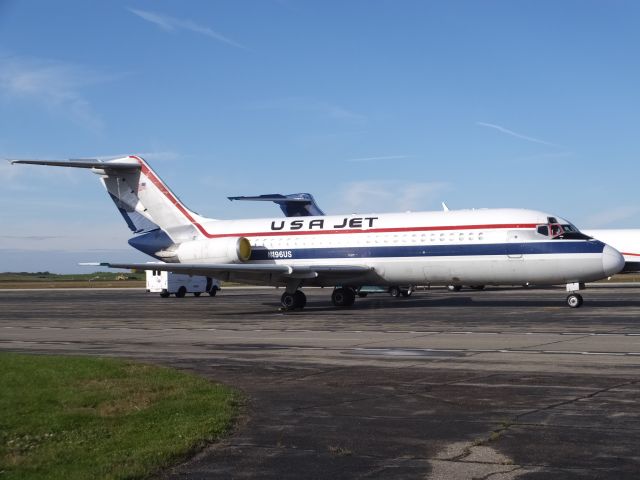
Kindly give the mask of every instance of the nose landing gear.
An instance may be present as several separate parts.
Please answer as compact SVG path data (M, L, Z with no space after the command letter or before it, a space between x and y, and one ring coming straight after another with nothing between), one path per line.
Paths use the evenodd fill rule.
M573 293L569 295L568 294L566 301L568 306L572 308L576 308L580 307L583 303L583 297L579 294Z
M571 308L579 308L583 303L583 297L577 292L585 288L585 283L571 283L566 285L566 289L569 293L566 299L567 305Z

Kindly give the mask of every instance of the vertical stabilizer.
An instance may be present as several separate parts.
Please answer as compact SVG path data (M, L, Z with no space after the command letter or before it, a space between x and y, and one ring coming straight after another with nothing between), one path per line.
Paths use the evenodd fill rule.
M178 198L164 183L141 157L131 156L126 158L113 160L112 163L135 163L139 165L139 169L127 170L111 169L107 167L102 171L95 170L101 177L102 182L119 209L132 219L139 218L133 225L140 226L145 222L140 221L140 216L164 230L175 243L199 238L201 235L197 227L199 216L185 207ZM106 166L112 162L105 162Z

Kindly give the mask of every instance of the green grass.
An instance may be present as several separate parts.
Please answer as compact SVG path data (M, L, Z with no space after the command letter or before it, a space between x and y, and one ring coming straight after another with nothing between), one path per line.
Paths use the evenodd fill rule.
M164 467L174 464L229 431L239 410L239 395L228 388L176 370L127 361L99 358L36 356L2 353L0 357L0 479L126 479L144 478Z
M97 272L82 274L56 274L48 272L4 272L0 273L0 282L53 282L85 281L89 282L104 281L116 281L118 277L124 276L128 280L144 280L145 276L144 272L140 273L134 273L123 271L115 271L111 272Z

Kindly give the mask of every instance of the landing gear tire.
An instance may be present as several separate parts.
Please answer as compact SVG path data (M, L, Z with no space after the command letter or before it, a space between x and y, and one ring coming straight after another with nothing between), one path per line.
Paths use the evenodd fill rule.
M187 292L186 288L183 286L182 286L176 291L175 296L178 298L184 298Z
M217 291L218 289L214 287L209 290L209 292L208 292L211 297L216 296Z
M462 288L462 286L460 285L448 285L447 288L449 291L454 292L459 292Z
M302 291L298 290L292 294L287 292L283 293L281 297L281 303L283 311L288 311L298 309L303 309L306 304L306 295Z
M348 288L338 288L333 291L331 299L334 306L341 307L348 307L353 305L355 301L355 293L352 289Z
M167 290L164 290L160 293L160 297L163 298L167 298L171 295L170 294Z
M296 309L297 308L301 310L305 307L307 301L306 296L301 290L297 290L294 294L295 301L296 305Z
M398 297L401 295L401 291L399 287L395 286L393 286L389 288L389 295L393 297Z
M407 290L402 290L401 293L402 297L407 298L411 296L413 292L413 290L411 289L405 289Z
M583 303L583 297L579 294L572 294L568 295L566 300L567 304L570 308L576 308L580 307Z

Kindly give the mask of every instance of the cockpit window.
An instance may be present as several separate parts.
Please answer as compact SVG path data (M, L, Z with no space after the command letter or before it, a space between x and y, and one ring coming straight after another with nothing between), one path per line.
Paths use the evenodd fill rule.
M587 240L593 238L581 233L573 224L567 224L551 223L547 225L537 225L537 233L541 235L555 239L572 239L576 240L580 239Z
M553 239L554 238L561 236L564 232L562 225L556 224L551 224L549 225L550 229L550 235Z

